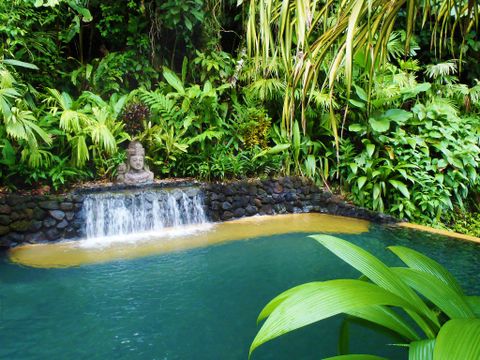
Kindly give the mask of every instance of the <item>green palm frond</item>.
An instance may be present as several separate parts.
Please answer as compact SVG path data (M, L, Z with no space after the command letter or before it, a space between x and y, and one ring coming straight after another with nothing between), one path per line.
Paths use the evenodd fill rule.
M90 123L89 130L93 143L100 146L100 148L111 154L115 152L117 148L116 141L114 136L111 131L109 127L109 120L110 115L108 111L104 108L99 108L95 107L92 109L94 117L97 120Z
M49 167L52 163L54 155L49 151L41 149L33 148L26 148L22 150L21 157L21 162L27 162L28 166L32 168Z
M326 93L323 91L316 89L315 89L310 92L309 97L310 101L318 108L322 109L325 111L329 110L331 105L335 109L339 109L339 106L335 99L331 99L328 93Z
M16 81L14 77L11 72L10 72L6 69L0 67L0 89L11 88L15 86L13 85L17 82Z
M479 105L480 99L480 83L477 79L476 81L476 85L475 85L469 89L469 95L471 100L473 104Z
M4 118L11 116L11 109L12 103L11 101L21 96L19 92L16 89L12 88L0 88L0 113Z
M425 70L425 74L432 79L443 78L444 78L450 75L456 74L457 70L457 61L455 60L450 60L448 61L439 63L427 65Z
M5 128L8 135L12 138L18 140L23 140L27 142L31 148L37 148L38 146L37 136L43 140L47 144L51 144L51 139L48 133L43 130L35 123L36 119L34 115L31 111L13 107L11 110L11 115L4 119Z
M272 100L277 99L281 97L285 91L286 86L284 82L279 79L273 78L260 78L247 86L246 89L249 92L256 98L262 101L268 100Z
M421 360L430 359L477 359L480 355L480 320L478 311L480 302L478 297L466 296L455 278L437 262L411 249L399 246L395 246L388 248L405 263L407 267L388 267L376 257L355 245L336 237L325 235L313 235L312 237L334 254L363 274L364 280L332 280L302 284L285 291L269 302L258 316L258 322L265 320L252 343L250 350L250 354L260 345L284 334L341 313L348 315L344 323L346 326L351 318L376 325L383 329L396 334L404 340L409 351L409 359ZM363 359L376 358L363 355L346 355L349 349L341 345L349 342L348 331L341 330L339 342L342 355L330 359ZM417 333L419 328L424 330L423 334ZM422 302L426 298L430 302ZM398 307L404 311L398 312Z
M86 142L86 137L83 135L77 135L72 137L68 137L69 141L72 146L72 161L76 166L83 167L90 157L88 149Z

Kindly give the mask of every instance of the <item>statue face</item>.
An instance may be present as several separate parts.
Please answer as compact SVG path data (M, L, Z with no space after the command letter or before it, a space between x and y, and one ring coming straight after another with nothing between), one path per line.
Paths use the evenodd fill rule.
M134 155L130 157L130 161L129 161L131 169L138 171L143 170L144 166L144 157L141 155Z

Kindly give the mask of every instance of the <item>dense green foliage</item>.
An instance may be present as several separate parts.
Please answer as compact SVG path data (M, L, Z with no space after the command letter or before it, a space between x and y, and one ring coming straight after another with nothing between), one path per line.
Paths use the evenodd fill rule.
M0 182L8 188L37 188L47 185L57 189L78 180L112 180L118 164L124 161L127 141L138 138L146 147L148 164L159 177L193 177L210 180L285 174L296 174L311 177L319 184L341 191L356 204L424 223L455 226L453 213L472 210L479 188L479 160L480 90L477 61L480 51L474 22L477 2L460 2L454 12L447 3L404 1L389 9L387 2L378 1L374 11L361 1L333 2L284 2L288 8L275 1L245 3L239 6L232 0L181 1L131 0L125 2L66 0L13 0L0 2Z
M287 290L269 302L260 314L258 320L265 321L252 343L250 353L264 343L286 333L338 314L346 314L341 330L339 342L339 356L328 359L356 358L346 356L349 352L349 324L354 321L369 325L395 335L400 345L407 346L409 350L409 359L459 359L475 359L480 357L480 297L465 294L455 278L439 263L411 249L400 246L388 247L407 267L389 267L376 257L359 247L339 238L325 235L314 235L312 238L363 274L359 280L347 279L307 283ZM362 354L359 358L369 358Z

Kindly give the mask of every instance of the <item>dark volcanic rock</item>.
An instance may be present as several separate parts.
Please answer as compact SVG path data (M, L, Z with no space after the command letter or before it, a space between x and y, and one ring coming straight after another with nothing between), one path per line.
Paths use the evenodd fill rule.
M234 214L233 213L229 211L225 211L221 217L222 220L227 220L233 218Z
M36 232L40 230L43 224L43 222L38 220L32 220L29 229L30 232Z
M250 205L246 207L246 213L249 215L254 215L258 212L256 207L251 205Z
M0 248L7 248L7 249L14 246L15 243L12 240L5 237L1 238L0 239Z
M21 221L16 221L10 224L10 229L14 231L21 232L25 232L30 228L31 222L32 221L24 220L19 220Z
M46 226L44 227L49 228L53 226L57 223L55 219L51 218L48 218L43 221L43 226Z
M6 205L0 205L0 214L9 214L11 213L11 209L10 206Z
M58 224L57 224L56 228L59 229L64 229L69 225L68 221L64 220L62 221Z
M23 242L25 238L25 235L20 233L14 232L10 232L8 236L10 239L16 242Z
M0 236L4 235L8 233L9 233L10 230L8 226L1 226L0 224Z
M224 210L228 210L232 209L232 204L229 202L223 202L222 205L222 209Z
M66 212L65 215L66 215L66 219L69 221L73 220L74 216L75 218L75 213L73 212Z
M11 218L7 215L0 215L0 225L9 225L11 222Z
M25 235L25 241L29 243L38 243L43 241L46 240L46 237L44 233L42 232L36 232L38 233L34 233Z
M245 209L241 208L237 208L234 212L235 213L233 213L235 217L242 217L244 216L246 212Z
M282 193L284 189L282 185L280 183L276 183L273 188L273 192L277 194L278 194Z
M64 211L70 211L74 209L74 204L71 202L64 202L60 204L60 209Z
M61 235L59 231L55 228L52 228L46 231L46 237L51 241L59 239Z
M37 220L43 220L47 214L46 211L38 207L33 209L33 218Z
M59 209L59 205L57 201L49 200L51 201L41 201L39 204L40 207L47 210L54 210Z
M59 210L52 210L48 212L54 219L59 220L59 221L64 219L65 215L65 213L63 211Z

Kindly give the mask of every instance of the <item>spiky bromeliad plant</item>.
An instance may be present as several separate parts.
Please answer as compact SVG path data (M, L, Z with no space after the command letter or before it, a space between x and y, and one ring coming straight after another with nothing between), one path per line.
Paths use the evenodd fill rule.
M344 240L328 235L310 236L363 274L360 280L346 279L307 283L290 289L277 296L267 304L258 317L259 321L266 319L251 345L250 354L260 345L283 334L341 313L378 325L399 335L409 347L409 360L455 360L480 359L480 297L466 295L454 277L442 266L435 261L411 249L400 246L392 246L388 248L405 263L408 267L389 267L368 252ZM340 349L341 355L328 359L382 359L371 355L345 355L345 349ZM401 316L393 307L403 309L407 316ZM413 327L410 320L416 323L420 333Z

